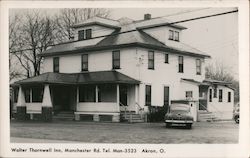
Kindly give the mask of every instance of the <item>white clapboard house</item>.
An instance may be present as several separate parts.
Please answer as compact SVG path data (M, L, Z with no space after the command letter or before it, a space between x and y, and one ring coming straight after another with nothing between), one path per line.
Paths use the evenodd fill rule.
M232 115L234 99L234 93L233 89L229 87L230 83L212 80L205 80L205 62L210 56L182 42L182 35L187 28L176 24L169 24L170 22L164 18L151 18L151 14L145 14L143 20L134 21L128 18L122 18L118 20L96 17L87 20L73 26L75 33L73 39L68 42L57 45L52 47L41 54L44 59L43 70L44 72L40 75L15 82L12 86L14 90L13 101L14 99L13 109L17 119L35 119L50 120L61 117L73 118L77 120L109 121L118 122L122 119L133 121L144 120L148 111L149 106L167 106L174 102L180 102L190 104L192 114L197 122L202 113L207 114L212 113L221 119L231 119Z

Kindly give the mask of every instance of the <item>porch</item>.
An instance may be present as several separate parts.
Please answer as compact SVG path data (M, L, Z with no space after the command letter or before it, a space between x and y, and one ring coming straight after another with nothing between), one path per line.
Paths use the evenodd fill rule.
M140 82L115 71L98 72L89 73L69 74L50 73L44 74L39 76L17 82L18 86L14 87L14 98L14 109L16 109L17 117L19 119L34 119L34 116L46 121L51 121L55 115L59 114L62 112L71 112L74 116L74 120L80 120L91 117L93 121L105 121L120 122L120 112L127 110L138 112L138 109L136 105L138 101L138 83ZM50 81L44 81L44 78L48 79ZM35 79L37 83L33 83Z

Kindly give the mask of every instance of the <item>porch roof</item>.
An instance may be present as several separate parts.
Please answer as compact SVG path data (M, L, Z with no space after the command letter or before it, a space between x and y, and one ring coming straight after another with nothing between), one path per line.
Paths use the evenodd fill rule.
M14 85L33 84L39 83L58 84L92 84L111 83L115 83L134 84L138 84L141 82L137 80L116 71L98 71L96 72L92 72L72 73L59 73L49 72L41 74L41 75L29 78L15 82Z

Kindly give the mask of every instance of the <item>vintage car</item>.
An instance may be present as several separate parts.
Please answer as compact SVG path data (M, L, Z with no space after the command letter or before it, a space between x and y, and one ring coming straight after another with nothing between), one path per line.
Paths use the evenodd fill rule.
M188 104L174 103L175 104L171 104L168 111L165 116L165 120L166 126L167 128L174 125L184 125L187 127L185 128L191 129L192 127L193 121L193 117L191 115L191 109L189 105Z
M234 108L233 113L233 117L234 121L238 124L239 123L239 119L240 115L239 117L240 110L240 106L239 103L237 103Z

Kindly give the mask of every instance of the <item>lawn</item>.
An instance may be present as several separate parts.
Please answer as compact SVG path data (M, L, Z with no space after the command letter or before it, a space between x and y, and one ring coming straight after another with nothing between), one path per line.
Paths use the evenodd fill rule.
M34 122L23 122L11 121L11 137L31 138L42 139L56 140L75 141L89 143L148 143L157 144L161 143L168 144L193 143L214 143L218 144L223 143L237 143L239 130L238 129L238 125L231 121L227 122L198 122L194 124L192 130L180 128L165 128L165 123L139 123L135 124L121 123L107 123L85 122L59 121L54 122L50 123Z

